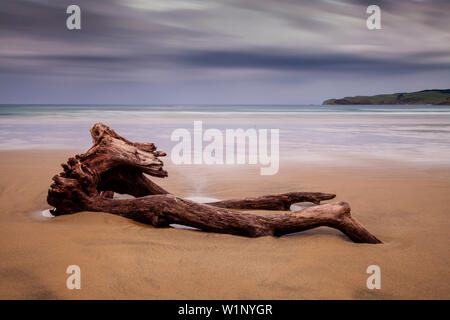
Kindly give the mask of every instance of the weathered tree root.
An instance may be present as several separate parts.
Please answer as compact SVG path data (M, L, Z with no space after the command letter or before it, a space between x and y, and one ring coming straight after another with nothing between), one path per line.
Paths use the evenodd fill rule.
M157 177L166 177L167 173L163 168L163 162L158 158L166 153L157 150L153 143L136 143L126 140L104 124L96 123L91 130L94 145L85 153L68 159L67 163L62 165L64 171L53 177L54 182L48 192L47 202L56 208L52 211L55 215L75 213L82 211L99 211L115 214L158 227L164 227L174 223L195 227L205 231L224 233L251 237L266 236L279 236L322 226L326 226L340 230L356 243L382 243L350 216L350 206L344 202L319 205L291 212L270 213L262 215L236 211L232 209L288 210L293 203L309 201L318 205L321 201L333 199L335 194L312 192L296 192L268 195L259 197L219 201L206 204L201 204L174 196L150 180L145 174ZM113 198L114 192L131 195L137 198L119 200Z

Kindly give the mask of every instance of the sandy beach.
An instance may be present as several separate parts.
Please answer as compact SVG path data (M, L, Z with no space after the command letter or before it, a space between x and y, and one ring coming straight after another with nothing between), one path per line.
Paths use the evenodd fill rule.
M86 212L53 218L42 217L41 211L48 208L45 197L53 175L60 172L59 164L78 151L27 151L0 151L0 299L285 299L450 299L449 212L450 169L443 167L410 167L388 162L368 162L358 166L307 165L291 161L281 164L279 174L272 176L260 176L258 167L245 166L225 167L177 166L166 164L170 177L155 181L175 194L185 197L211 197L221 199L293 191L319 191L337 193L336 201L344 200L350 203L353 216L385 243L381 245L354 244L336 230L321 228L279 238L267 237L252 239L242 237L170 228L158 229L109 214ZM382 275L382 290L367 290L366 285L366 267L372 264L380 265ZM82 290L67 290L65 269L72 264L81 266Z
M0 235L0 300L29 300L35 309L35 300L177 300L169 310L167 301L145 304L146 315L163 314L189 319L256 316L293 318L305 315L301 300L373 300L362 315L384 312L381 300L414 300L412 306L399 305L400 312L437 311L417 300L450 300L450 4L450 0L379 1L335 0L258 1L140 0L94 1L2 0L0 6ZM332 302L331 308L313 303L312 311L350 312ZM272 304L268 300L290 300L286 307L261 310L258 305ZM11 301L14 316L23 309ZM53 311L44 304L43 317ZM67 313L84 311L78 305ZM162 189L142 177L144 173ZM305 199L315 203L293 203ZM213 305L201 300L218 300Z

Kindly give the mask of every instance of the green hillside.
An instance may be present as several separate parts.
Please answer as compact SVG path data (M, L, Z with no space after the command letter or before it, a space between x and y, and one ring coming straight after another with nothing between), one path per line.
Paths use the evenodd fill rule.
M406 93L384 94L369 96L362 96L346 97L339 99L329 99L323 102L324 105L354 105L352 104L361 105L450 105L450 89L438 90L437 88L432 90L425 90L416 92Z

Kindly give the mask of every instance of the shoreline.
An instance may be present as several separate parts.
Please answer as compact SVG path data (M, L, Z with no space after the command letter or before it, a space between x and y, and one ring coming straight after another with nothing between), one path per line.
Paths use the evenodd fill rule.
M285 166L289 167L294 165L299 166L306 166L317 168L325 169L339 168L353 170L358 170L358 168L369 168L372 170L379 170L383 171L388 170L405 169L425 171L442 170L450 170L450 162L429 162L417 160L408 161L400 159L390 159L371 157L359 157L352 154L348 155L341 155L340 159L334 154L329 153L328 156L322 155L318 157L304 157L293 155L280 157L280 167ZM61 163L65 162L68 158L77 154L85 153L89 148L69 148L65 149L57 148L35 148L13 149L0 149L0 155L4 158L10 156L22 156L26 154L46 155L61 154ZM165 166L197 169L207 168L216 170L229 169L249 170L252 171L264 167L260 164L223 164L219 165L215 164L173 164L170 159L170 153L156 144L158 150L166 151L167 156L159 158L164 162Z

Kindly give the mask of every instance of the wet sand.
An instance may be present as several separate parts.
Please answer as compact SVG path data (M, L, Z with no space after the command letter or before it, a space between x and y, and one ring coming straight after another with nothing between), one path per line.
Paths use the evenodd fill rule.
M170 177L155 181L177 195L211 197L220 199L292 191L319 191L337 193L336 201L342 200L350 202L353 216L385 243L381 245L354 244L338 231L322 228L280 238L265 237L254 239L235 236L169 228L158 229L109 214L86 212L53 218L42 218L40 211L47 208L46 195L52 176L61 171L59 165L75 151L3 151L0 157L0 299L287 299L450 299L449 213L450 169L443 168L408 167L386 162L370 162L360 165L313 166L302 163L281 163L279 174L272 176L260 176L258 166L208 167L166 165ZM381 266L381 290L367 290L366 285L366 267L372 264ZM67 290L66 285L66 267L73 264L81 266L81 290Z

